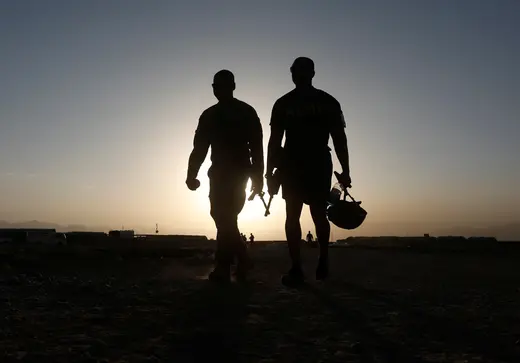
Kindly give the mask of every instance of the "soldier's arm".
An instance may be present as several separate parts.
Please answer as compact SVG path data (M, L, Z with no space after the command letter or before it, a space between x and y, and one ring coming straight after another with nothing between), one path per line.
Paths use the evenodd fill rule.
M333 106L333 111L331 114L331 126L330 131L334 146L335 151L341 166L344 174L350 175L349 156L347 138L345 130L346 124L341 107L338 103Z
M284 135L283 118L278 102L277 101L273 107L270 124L270 136L268 144L268 149L267 162L266 175L270 176L278 165L277 164L278 160L276 159L280 158L280 153L282 148L281 144Z
M263 132L260 120L255 110L253 108L252 113L251 132L250 136L249 145L251 157L252 167L252 176L258 181L263 181L264 163L263 140Z
M199 118L199 122L195 134L193 142L193 149L190 155L188 163L187 180L195 179L197 176L201 166L205 159L207 155L210 145L210 133L208 127L207 116L203 115Z

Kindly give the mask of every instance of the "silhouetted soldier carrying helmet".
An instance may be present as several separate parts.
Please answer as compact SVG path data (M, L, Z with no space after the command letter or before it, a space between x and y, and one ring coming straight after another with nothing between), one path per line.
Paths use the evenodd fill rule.
M310 58L302 57L296 59L291 67L292 79L296 87L276 101L273 107L270 126L271 132L268 148L266 178L270 189L270 181L273 177L273 172L276 167L281 174L282 195L286 203L286 221L285 226L292 266L282 280L284 284L298 283L305 281L300 258L301 229L299 220L304 202L310 206L310 210L316 229L317 239L320 246L320 256L315 277L320 280L328 277L328 247L330 235L330 226L327 216L327 201L330 191L333 168L330 150L328 146L329 136L332 136L334 147L343 171L339 178L344 187L350 187L349 159L345 129L345 122L340 104L334 97L312 85L312 80L315 74L314 63ZM285 133L285 143L282 149L281 143Z
M190 156L186 182L189 190L196 190L200 184L196 177L211 145L212 164L208 172L210 184L210 193L211 215L215 222L217 230L217 246L215 268L208 278L215 281L229 281L231 264L236 256L238 261L236 272L237 279L244 279L251 265L247 252L247 248L238 229L237 218L244 206L247 180L252 177L252 192L259 193L263 190L263 176L264 164L262 127L255 109L246 103L233 97L235 86L234 76L229 70L221 70L215 74L213 82L213 91L218 103L204 111L200 117L194 140L194 147Z

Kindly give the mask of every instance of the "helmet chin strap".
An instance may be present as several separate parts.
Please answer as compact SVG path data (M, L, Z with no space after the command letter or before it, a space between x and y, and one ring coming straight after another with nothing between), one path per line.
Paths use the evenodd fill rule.
M348 189L344 186L343 185L339 180L338 175L340 175L336 172L334 172L335 175L338 180L338 182L341 186L341 188L343 192L343 200L346 201L346 197L348 196L354 203L361 204L361 202L356 201L348 191Z

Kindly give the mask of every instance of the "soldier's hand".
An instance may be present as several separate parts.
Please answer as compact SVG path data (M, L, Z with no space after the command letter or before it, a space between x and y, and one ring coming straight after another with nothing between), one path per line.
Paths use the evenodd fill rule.
M263 182L263 178L261 177L257 178L252 178L251 192L255 192L257 194L261 194L263 191L264 184Z
M200 182L198 179L194 178L187 178L186 183L187 187L192 191L194 191L200 187Z
M349 173L348 172L346 173L344 172L340 174L338 172L334 172L339 183L340 183L346 188L351 188L351 178Z
M266 174L265 177L267 182L268 192L271 196L276 194L277 192L276 179L275 181L274 174L272 173L270 174Z

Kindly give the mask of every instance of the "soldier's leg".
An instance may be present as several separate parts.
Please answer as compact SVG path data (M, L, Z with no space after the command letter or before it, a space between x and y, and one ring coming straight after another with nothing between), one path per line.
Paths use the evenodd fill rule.
M253 264L248 253L247 242L240 235L238 227L238 217L244 206L246 198L246 189L248 178L247 176L238 176L236 180L237 180L233 193L234 197L230 202L230 208L233 212L234 227L236 230L233 240L233 250L237 260L236 272L235 272L237 281L246 281L249 270L253 268Z
M224 275L230 275L230 268L233 261L233 251L230 244L231 229L229 226L229 218L226 217L225 207L218 202L212 201L211 214L214 220L217 230L217 244L215 256L215 269L222 273Z
M220 178L214 177L210 179L210 195L211 215L215 223L217 231L217 246L215 256L215 269L209 277L213 280L229 280L230 276L230 268L233 261L233 248L232 244L233 238L233 220L229 208L229 186Z
M224 270L223 274L229 276L231 266L236 256L237 259L237 277L243 278L250 265L246 246L240 234L238 227L238 216L244 207L246 195L245 190L247 182L247 177L241 174L237 175L233 175L228 172L226 175L218 175L214 174L213 182L210 182L210 186L211 214L217 227L217 250L215 255L216 263L219 273Z
M332 169L332 160L328 157L321 165L310 186L311 203L309 203L311 215L316 228L316 232L320 250L319 262L316 271L316 277L318 280L325 279L328 275L328 258L330 235L330 224L327 217L327 202L331 187Z
M233 220L233 228L234 232L232 241L234 254L237 259L237 265L248 260L247 246L242 237L238 228L238 217L242 210L245 204L246 196L247 176L243 175L239 175L234 178L233 186L228 206Z
M303 205L303 201L294 195L293 197L286 197L286 218L285 229L292 266L290 270L282 278L282 282L284 285L291 286L297 285L304 282L305 278L303 272L300 252L301 236L300 218Z
M300 221L301 213L303 205L303 202L300 198L292 197L286 199L286 214L285 231L291 260L293 267L301 267L301 258L300 253L301 235L302 235Z
M320 202L316 202L310 205L310 210L313 221L315 225L320 251L318 266L316 272L316 276L317 280L324 279L328 276L328 250L330 238L330 224L327 217L326 211L327 205L325 200Z

